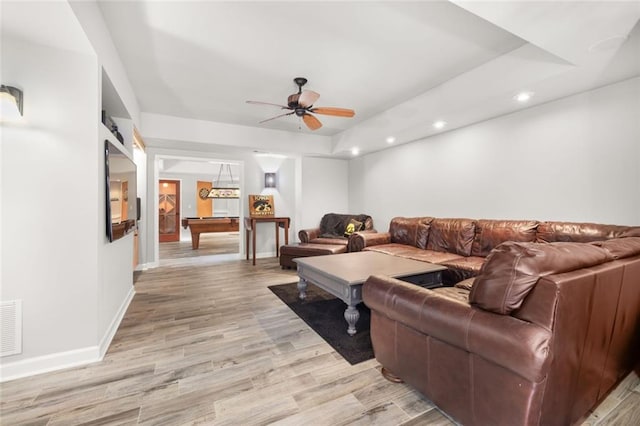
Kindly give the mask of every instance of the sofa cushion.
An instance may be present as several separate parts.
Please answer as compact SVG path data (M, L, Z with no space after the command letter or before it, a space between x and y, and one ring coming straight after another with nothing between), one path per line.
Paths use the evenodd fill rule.
M633 256L640 255L640 237L629 237L625 238L619 238L595 242L591 243L608 251L614 259L619 259Z
M505 242L497 247L490 253L473 285L470 295L470 303L483 309L502 314L509 314L520 307L527 295L536 283L539 277L578 269L596 265L609 261L612 257L606 250L590 244L570 243L562 242L545 244L513 242Z
M475 277L473 278L469 278L455 284L454 287L467 290L470 291L472 288L475 281Z
M442 252L456 253L462 256L469 256L471 253L471 249L475 232L475 222L470 219L434 219L430 224L429 237L426 249Z
M425 250L402 244L391 243L389 244L378 245L365 248L364 251L375 251L383 253L416 260L440 264L448 260L459 258L456 254L444 252L438 252L430 250Z
M536 242L583 242L583 243L627 236L632 236L637 227L588 223L558 222L544 222L539 224L536 234Z
M322 237L312 239L307 242L309 243L316 244L339 245L343 245L346 247L348 244L348 239L344 237L340 236L336 236L332 237L326 236L327 237L320 236Z
M537 221L523 220L477 220L475 227L475 235L472 246L471 255L476 256L486 257L493 248L506 241L533 242L536 238Z
M355 232L357 232L363 229L364 225L364 223L356 220L352 218L348 222L344 230L343 235L344 237L348 237Z
M479 274L482 266L487 258L483 257L470 256L468 257L459 257L449 260L442 262L442 265L451 268L461 269L467 271L474 272L476 276Z
M457 302L463 303L467 305L469 304L469 290L461 288L455 287L442 287L436 288L431 290L447 298Z
M392 243L403 244L424 249L426 247L429 231L429 223L434 219L430 217L416 217L412 218L396 217L390 221L389 231Z

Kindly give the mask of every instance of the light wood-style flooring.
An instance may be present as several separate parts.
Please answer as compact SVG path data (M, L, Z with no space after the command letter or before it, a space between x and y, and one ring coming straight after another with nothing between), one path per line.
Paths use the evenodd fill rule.
M275 258L259 259L256 267L244 260L222 263L200 263L188 266L164 267L139 273L135 286L136 294L104 360L95 364L8 382L0 385L0 425L72 425L76 424L109 425L246 425L275 423L281 425L449 425L453 424L426 399L407 385L390 383L381 376L375 359L351 366L317 335L268 289L269 285L296 282L295 271L281 271ZM608 398L585 423L591 425L640 425L640 379L632 373Z
M193 250L191 241L165 242L159 244L159 251L160 259L176 259L227 254L235 254L239 253L239 232L205 233L200 235L199 249Z

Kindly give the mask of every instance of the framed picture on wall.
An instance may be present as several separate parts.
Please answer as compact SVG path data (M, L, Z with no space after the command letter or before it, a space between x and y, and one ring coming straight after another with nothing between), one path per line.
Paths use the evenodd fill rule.
M249 211L251 217L275 217L275 209L274 204L273 195L249 195Z

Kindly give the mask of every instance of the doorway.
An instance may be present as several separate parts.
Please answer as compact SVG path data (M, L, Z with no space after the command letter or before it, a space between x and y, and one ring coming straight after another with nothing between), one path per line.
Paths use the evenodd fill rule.
M238 230L223 231L219 230L200 233L198 249L193 249L191 227L182 227L183 219L223 219L228 218L237 223L242 216L242 198L209 196L213 188L236 188L243 194L244 161L200 157L196 158L192 157L164 154L157 157L157 179L153 189L158 192L157 196L159 213L169 188L163 188L164 183L179 182L179 203L174 207L179 217L178 222L168 222L177 228L178 238L167 243L162 234L169 230L165 226L168 219L160 214L155 217L158 222L158 236L155 241L158 263L163 266L225 261L241 259L243 227L239 224Z
M158 212L159 216L159 242L176 242L180 240L180 180L173 180L161 179L159 182L158 194L159 194Z

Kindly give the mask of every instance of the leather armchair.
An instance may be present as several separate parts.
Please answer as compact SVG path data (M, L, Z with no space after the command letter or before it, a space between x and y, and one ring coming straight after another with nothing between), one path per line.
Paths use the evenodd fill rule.
M373 228L373 221L370 216L362 214L358 215L329 213L323 216L319 227L299 230L298 235L301 243L341 245L349 247L349 243L350 237L344 236L345 229L350 220L353 219L362 223L364 228L361 232L368 232L375 231Z

